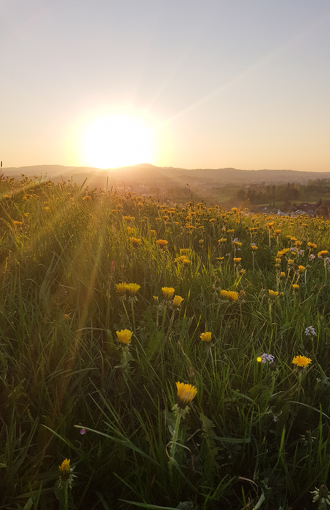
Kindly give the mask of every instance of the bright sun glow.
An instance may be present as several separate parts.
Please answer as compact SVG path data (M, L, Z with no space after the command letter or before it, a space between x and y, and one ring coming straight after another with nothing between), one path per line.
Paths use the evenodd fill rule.
M151 161L153 152L153 140L152 131L138 118L122 115L113 115L98 118L92 122L84 132L83 141L83 149L85 158L88 164L95 167L104 168L112 168L141 163L146 163Z

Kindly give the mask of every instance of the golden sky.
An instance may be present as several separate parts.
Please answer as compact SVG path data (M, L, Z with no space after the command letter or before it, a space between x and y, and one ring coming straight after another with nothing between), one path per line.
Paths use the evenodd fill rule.
M155 165L194 168L286 169L312 171L330 171L330 61L330 5L328 0L279 0L275 2L236 0L115 0L3 0L1 9L0 32L1 107L0 112L0 157L4 167L44 164L110 167L147 162Z

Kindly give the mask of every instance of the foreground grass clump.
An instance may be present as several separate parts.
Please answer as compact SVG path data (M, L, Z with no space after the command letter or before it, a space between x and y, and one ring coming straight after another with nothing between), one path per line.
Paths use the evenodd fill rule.
M190 202L185 207L162 203L130 193L82 189L71 183L33 182L23 176L21 181L4 180L0 182L1 233L0 340L0 508L34 508L119 509L146 508L216 509L221 508L316 508L329 487L330 446L329 441L330 409L329 389L330 237L329 223L320 218L253 215L235 208L229 211Z

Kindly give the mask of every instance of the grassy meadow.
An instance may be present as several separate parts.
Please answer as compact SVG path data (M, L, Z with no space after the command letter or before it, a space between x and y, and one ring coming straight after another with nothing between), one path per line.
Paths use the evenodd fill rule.
M320 218L253 215L235 208L229 211L191 200L187 205L165 204L135 194L79 187L70 181L56 184L22 176L20 182L2 177L0 184L1 234L0 337L0 509L176 509L187 510L240 509L325 509L330 465L330 400L329 396L330 340L330 223Z

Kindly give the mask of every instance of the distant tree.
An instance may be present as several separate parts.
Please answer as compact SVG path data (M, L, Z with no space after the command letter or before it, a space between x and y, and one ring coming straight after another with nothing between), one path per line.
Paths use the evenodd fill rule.
M237 199L245 201L247 197L246 195L246 191L242 188L237 191Z

